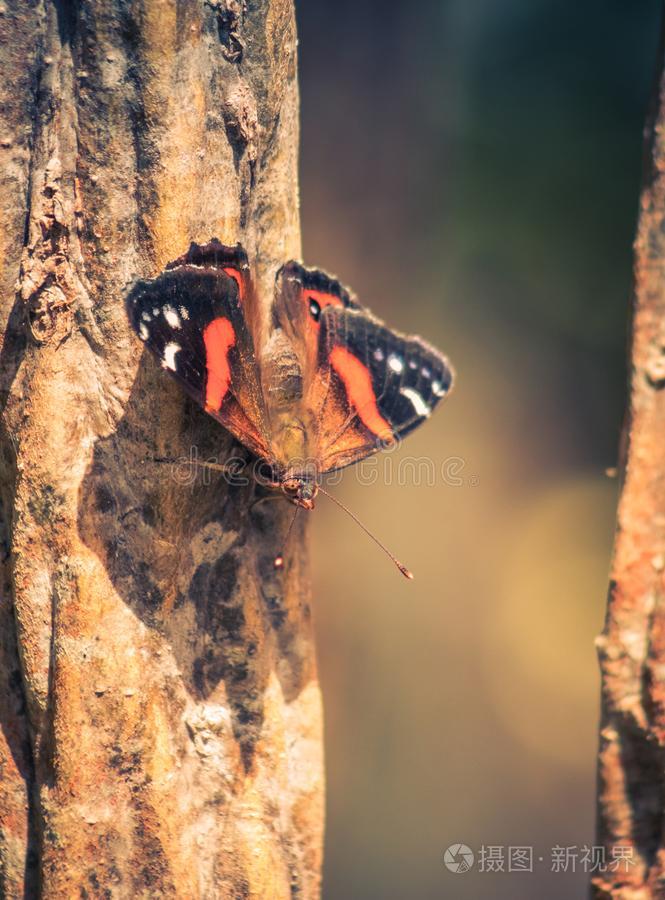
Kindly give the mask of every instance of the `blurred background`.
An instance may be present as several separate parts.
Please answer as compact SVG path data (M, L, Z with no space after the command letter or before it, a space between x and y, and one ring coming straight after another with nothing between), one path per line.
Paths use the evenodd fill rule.
M388 0L304 0L299 5L302 124L301 187L305 260L338 274L381 317L402 330L422 334L449 354L459 374L455 392L431 420L364 481L350 469L336 492L417 574L408 584L353 523L322 499L314 516L313 561L319 658L326 710L328 782L325 899L334 900L585 897L588 876L578 858L575 872L551 872L552 848L593 845L595 768L599 690L594 638L602 628L618 486L604 471L616 465L625 394L625 350L631 279L631 252L640 183L643 123L655 68L660 12L658 0L588 0L584 4L547 0L429 0L414 5ZM535 872L485 873L451 874L442 862L445 848L458 841L472 847L532 845ZM398 464L408 457L434 461L435 479L420 465L420 481Z

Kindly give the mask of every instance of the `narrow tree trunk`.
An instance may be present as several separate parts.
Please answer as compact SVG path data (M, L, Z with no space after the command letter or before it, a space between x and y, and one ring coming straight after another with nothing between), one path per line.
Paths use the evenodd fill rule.
M267 305L277 266L300 252L296 176L298 129L295 22L290 0L6 0L0 4L0 180L1 477L3 577L0 607L0 896L58 897L311 898L318 897L322 826L321 712L309 618L309 592L303 515L288 550L284 575L271 566L290 516L284 502L257 502L254 484L231 486L206 474L182 480L154 458L190 453L222 459L231 451L231 437L190 403L141 348L129 329L122 301L134 278L152 276L195 241L217 238L246 246Z
M665 897L665 71L661 52L661 70L654 113L646 131L646 166L635 252L635 285L631 356L632 372L626 434L628 446L611 577L606 625L598 644L602 676L602 706L599 757L598 841L605 849L605 871L597 871L593 879L594 897L641 900Z

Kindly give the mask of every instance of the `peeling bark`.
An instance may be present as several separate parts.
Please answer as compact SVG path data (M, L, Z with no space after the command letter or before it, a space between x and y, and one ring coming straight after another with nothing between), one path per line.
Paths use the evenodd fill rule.
M0 331L2 594L0 598L0 896L56 897L311 898L318 897L322 831L321 711L312 640L304 515L281 574L271 565L291 516L285 503L262 503L255 484L230 486L207 471L182 480L154 458L190 454L224 459L233 447L230 436L186 399L131 335L122 303L134 279L153 276L194 241L241 242L248 251L263 297L270 301L277 266L300 251L296 177L298 130L295 21L292 0L7 0L0 4L0 56L5 74L0 90Z
M628 448L619 510L605 629L597 641L602 675L602 696L598 780L598 843L605 847L606 869L593 877L593 897L620 900L648 900L665 896L665 337L665 72L661 47L660 74L654 111L646 131L646 165L635 250L635 273L630 396L626 432ZM632 863L617 865L613 857L627 847Z

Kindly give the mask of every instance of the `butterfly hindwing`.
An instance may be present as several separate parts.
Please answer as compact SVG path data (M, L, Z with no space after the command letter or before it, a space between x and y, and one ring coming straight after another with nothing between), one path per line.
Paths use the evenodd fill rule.
M439 352L417 337L408 337L391 330L364 309L329 308L322 312L317 365L318 377L311 394L310 402L318 420L320 465L323 472L349 465L378 450L392 445L427 419L435 407L450 389L454 375L449 363Z
M192 245L188 253L173 262L154 280L137 282L127 300L129 318L139 337L161 362L183 385L192 398L254 452L266 458L270 456L266 419L252 337L247 324L253 299L246 257L241 248L230 248L215 241L203 246Z

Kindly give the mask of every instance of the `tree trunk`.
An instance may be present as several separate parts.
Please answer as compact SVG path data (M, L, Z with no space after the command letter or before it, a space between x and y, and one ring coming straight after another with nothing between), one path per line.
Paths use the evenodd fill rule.
M191 453L222 459L231 451L231 436L189 402L130 333L123 300L136 277L152 277L196 240L240 241L247 250L268 312L275 270L285 259L300 256L297 178L298 108L293 0L6 0L0 4L0 158L1 400L2 595L0 617L0 896L57 897L314 898L319 895L322 829L321 711L311 632L304 515L290 541L283 572L272 567L290 518L287 502L258 502L255 484L232 486L205 471L183 480L155 458Z
M602 674L602 704L599 756L598 840L605 849L605 871L597 871L593 878L593 897L641 900L665 897L665 367L665 75L662 48L655 106L646 133L646 165L635 251L635 275L630 397L626 428L627 454L612 568L606 625L597 642ZM622 853L628 853L630 861L616 863Z

